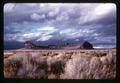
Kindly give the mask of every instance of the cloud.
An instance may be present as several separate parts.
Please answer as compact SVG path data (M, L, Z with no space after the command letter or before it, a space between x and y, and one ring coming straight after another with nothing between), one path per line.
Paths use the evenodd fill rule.
M45 31L47 30L48 31L52 31L56 30L55 27L46 26L46 27L39 28L36 30L42 31L40 30Z
M52 34L53 34L58 30L54 27L48 26L41 26L40 28L35 26L37 26L36 22L34 25L34 22L32 27L34 29L28 29L31 28L31 27L28 26L29 22L23 22L22 24L14 23L13 22L11 26L12 30L12 31L8 32L10 33L6 32L8 33L4 35L4 40L7 41L15 41L24 42L29 40L42 41L46 41L50 39L51 37L52 39ZM20 27L24 27L23 28L21 31L22 32L17 32L20 28ZM24 29L25 26L27 28ZM14 32L17 31L15 32L17 33L13 33L14 30ZM12 27L15 26L17 27Z
M45 35L36 40L37 41L46 41L50 39L51 37L52 39L52 35Z
M103 43L101 42L106 43L110 43L113 42L111 43L116 43L116 38L114 36L110 36L102 37L104 36L100 37L95 37L96 41L100 42Z
M83 11L82 15L81 15L79 20L79 24L83 24L84 23L98 20L104 17L105 15L110 14L111 10L113 13L115 13L116 9L116 5L114 4L108 3L106 4L101 4L99 5L92 9L94 10L90 11ZM104 21L103 19L102 21ZM115 12L113 12L113 11L114 11Z
M50 17L52 17L58 14L60 10L58 9L60 8L55 8L54 10L49 12L48 15Z
M9 3L4 6L4 40L7 41L16 41L23 42L27 40L29 40L37 42L44 41L42 42L49 41L47 42L59 41L63 41L67 42L70 41L77 42L82 41L84 40L89 41L94 44L101 43L103 46L103 43L109 43L113 42L115 45L116 37L116 8L115 4L109 3Z
M99 49L102 48L115 48L117 46L113 45L98 45L96 46L93 47Z
M67 13L66 12L62 12L61 15L56 17L56 21L65 21L69 19L69 17Z
M107 3L109 4L102 4L96 7L93 13L94 13L99 16L109 13L111 11L116 9L116 5L112 3Z
M75 39L75 41L81 41L79 39Z
M31 15L31 19L37 21L41 19L44 19L45 17L45 15L44 14L40 15L36 13L34 13Z
M23 34L24 39L25 38L30 38L28 39L38 37L40 34L41 33L27 33Z

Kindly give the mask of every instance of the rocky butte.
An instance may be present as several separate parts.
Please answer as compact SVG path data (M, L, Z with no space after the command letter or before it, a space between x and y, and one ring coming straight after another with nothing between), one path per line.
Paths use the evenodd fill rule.
M84 42L80 44L70 44L68 43L64 45L54 45L42 46L38 46L29 41L26 41L25 44L25 48L28 49L93 49L93 45L87 41Z

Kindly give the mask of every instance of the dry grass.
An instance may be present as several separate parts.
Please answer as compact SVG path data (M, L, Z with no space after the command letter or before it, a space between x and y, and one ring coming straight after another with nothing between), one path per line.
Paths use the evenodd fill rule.
M24 50L20 51L5 51L4 54L4 77L7 78L21 78L44 79L108 79L115 78L116 76L116 50L112 49L110 50L71 50L39 50L35 51L35 50L28 51Z
M13 59L13 61L6 59L4 61L4 74L6 78L15 78L17 73L17 72L21 66L21 63L18 61L14 61Z

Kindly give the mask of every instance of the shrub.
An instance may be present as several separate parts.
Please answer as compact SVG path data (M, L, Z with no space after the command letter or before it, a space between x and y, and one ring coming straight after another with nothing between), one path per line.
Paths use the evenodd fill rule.
M86 51L85 49L84 53L80 51L59 51L56 52L52 51L42 51L42 50L36 53L35 52L37 51L23 52L17 52L13 55L10 56L6 58L4 58L4 76L7 78L30 78L37 79L35 78L46 79L84 79L100 79L115 78L116 74L116 55L115 51L107 51L109 52L101 51ZM45 57L44 55L45 53Z
M93 56L100 57L108 55L106 54L108 53L96 52L91 52L90 55Z
M10 60L6 59L5 61L4 59L4 77L9 78L16 78L16 73L17 75L18 70L21 66L21 63L18 61Z
M102 61L101 61L100 57L93 56L93 57L84 56L82 55L83 56L74 57L67 62L65 66L65 73L61 74L60 77L62 79L102 79L115 78L116 70L115 71L116 67L115 63L111 64L111 62L107 61L105 65L101 64L104 62ZM102 57L106 57L107 59L110 57L104 56Z

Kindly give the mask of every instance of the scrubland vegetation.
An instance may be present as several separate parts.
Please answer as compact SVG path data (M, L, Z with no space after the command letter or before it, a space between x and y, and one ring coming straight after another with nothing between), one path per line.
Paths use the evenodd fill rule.
M113 78L113 80L116 76L116 50L114 49L109 49L105 50L32 50L28 51L24 50L20 51L13 50L15 51L4 51L4 77L7 78L20 78L45 79L109 79Z

